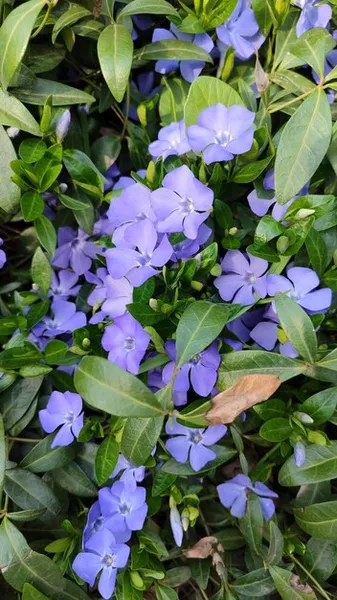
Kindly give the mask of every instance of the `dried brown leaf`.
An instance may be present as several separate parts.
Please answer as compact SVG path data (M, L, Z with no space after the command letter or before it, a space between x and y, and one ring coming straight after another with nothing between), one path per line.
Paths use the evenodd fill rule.
M232 387L220 393L211 400L211 409L204 415L210 424L232 423L238 415L256 404L266 400L277 390L281 383L280 378L274 375L254 374L244 376L237 381Z
M263 92L269 87L270 83L267 73L264 70L259 60L258 56L258 52L256 51L255 75L255 81L258 92L261 93Z
M188 549L183 554L188 558L203 559L207 558L213 554L215 550L214 546L218 544L217 538L212 536L208 536L200 539L194 546Z
M299 576L295 575L293 575L290 581L290 583L291 587L300 592L303 594L312 594L313 590L309 584L305 584L301 583Z

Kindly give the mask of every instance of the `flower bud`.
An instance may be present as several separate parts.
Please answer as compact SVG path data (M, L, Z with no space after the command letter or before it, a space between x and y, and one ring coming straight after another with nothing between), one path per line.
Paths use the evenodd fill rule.
M20 129L15 127L8 127L7 131L7 135L11 138L13 139L14 138L20 133Z
M55 129L57 139L58 141L62 141L66 136L70 125L71 119L71 114L69 109L68 109L63 112L63 114L57 119L56 124L56 131Z
M143 580L140 575L138 571L130 571L130 577L133 587L137 589L138 590L143 590L145 589L145 585Z
M295 217L295 220L301 220L306 218L316 213L314 209L309 209L301 208L297 213Z
M82 347L85 348L89 348L91 344L90 339L88 338L84 338L82 342Z
M306 413L299 411L295 411L297 412L294 412L293 416L298 419L301 423L306 424L313 424L314 422L314 420Z
M193 280L191 282L191 288L197 291L201 291L203 287L203 284L200 282Z
M222 273L222 269L220 264L215 264L211 270L210 272L212 276L217 277L221 275Z
M280 254L284 254L288 248L289 246L289 241L288 237L284 236L280 236L278 239L276 244L277 250Z
M228 230L228 234L232 236L236 235L238 231L237 227L232 227Z
M182 512L181 516L181 520L183 528L183 530L186 532L188 530L190 523L189 512L188 508L185 508Z
M149 301L149 305L152 310L157 311L158 311L158 303L156 299L152 298Z

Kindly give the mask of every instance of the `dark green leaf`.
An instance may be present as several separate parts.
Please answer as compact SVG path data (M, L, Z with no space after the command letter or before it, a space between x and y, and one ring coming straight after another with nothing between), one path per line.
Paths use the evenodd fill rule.
M53 225L48 218L43 215L35 221L35 226L37 235L41 245L43 246L50 256L53 256L56 248L57 238L55 229Z
M312 537L308 542L306 546L306 552L302 560L304 565L314 578L320 581L326 581L333 573L337 566L337 543L332 541Z
M258 497L250 494L248 497L246 513L242 519L240 519L240 529L242 534L246 540L252 552L256 554L260 554L262 549L262 540L263 518L262 512Z
M314 363L317 352L317 341L315 329L311 320L303 308L288 296L284 294L276 294L275 301L276 311L282 327L286 334L288 339L294 347L304 359L310 363Z
M19 150L19 154L22 159L28 164L36 162L40 160L44 155L47 149L46 143L42 140L37 140L29 138L23 141L20 145Z
M27 469L34 473L40 473L52 470L63 466L70 462L75 457L75 449L71 446L58 446L54 448L51 448L51 444L56 434L50 434L42 440L28 452L20 464L20 467Z
M46 79L36 78L35 83L29 88L16 88L15 93L17 98L23 102L34 105L43 106L49 97L52 96L52 100L53 106L67 106L75 104L90 104L94 101L94 97L79 89L54 81Z
M166 60L164 59L177 60L202 61L208 63L212 63L212 59L208 53L197 45L179 40L173 39L168 39L155 42L144 46L140 49L136 51L134 56L135 60L143 61L146 60Z
M238 593L240 597L244 598L249 597L255 599L259 597L268 595L274 591L275 587L271 576L262 568L253 571L236 579L234 583L231 585L231 589Z
M265 439L272 442L280 442L288 438L292 432L292 428L289 423L289 419L278 417L269 420L262 425L259 431L260 436Z
M65 150L63 157L64 163L75 184L82 188L87 193L95 197L101 197L103 190L105 179L101 174L87 155L77 149Z
M6 444L5 431L3 417L0 413L0 505L2 505L2 498L4 483L5 474L6 458Z
M35 252L32 261L31 269L32 277L33 282L36 284L43 293L47 294L51 284L52 276L52 271L49 260L47 258L40 248L38 247Z
M0 191L0 222L7 221L17 209L20 199L20 189L11 179L13 172L10 165L12 161L16 159L16 154L11 141L4 128L0 125L0 145L1 149L0 158L1 182ZM0 107L1 105L1 93L0 95Z
M106 481L111 475L116 465L118 459L119 451L119 446L114 436L110 433L103 441L100 445L97 452L95 462L95 473L97 481L99 485L103 485Z
M168 586L160 584L160 585L156 583L155 586L156 596L157 600L179 600L179 598L175 590Z
M75 211L82 210L87 208L87 203L84 202L78 199L71 198L70 196L63 194L59 194L58 197L61 203L62 204L66 207L70 209Z
M290 486L305 485L334 479L337 475L337 444L333 444L329 446L323 446L312 444L306 448L306 459L304 463L301 467L296 467L293 456L289 458L281 468L279 474L279 483L283 486Z
M48 517L48 519L54 519L59 514L61 507L57 497L51 489L41 478L25 469L17 468L6 471L4 491L14 503L24 510L37 509L45 509L44 517Z
M316 273L320 276L322 276L327 265L328 259L328 254L326 245L323 236L317 231L312 227L305 240L306 249L308 253L310 262L312 267Z
M46 363L53 365L57 365L60 361L62 362L66 355L68 351L68 347L66 343L59 340L51 340L47 345L44 352Z
M32 221L38 218L43 214L44 208L44 202L41 196L38 192L32 190L25 193L21 198L21 208L23 219L27 222Z
M277 526L273 521L269 521L269 546L267 555L265 561L268 565L279 564L282 560L284 548L284 539L282 534L280 530Z
M164 416L144 419L130 418L128 419L124 427L122 438L121 447L122 454L133 464L139 466L145 464L156 444L161 432Z
M86 474L76 462L72 462L61 468L59 468L51 472L54 481L63 489L75 496L84 497L95 497L97 494L97 488L92 482Z
M118 15L118 20L130 16L138 14L145 14L164 15L168 17L172 16L173 17L180 18L175 8L168 2L164 0L134 0L129 3L122 9Z
M309 585L304 586L298 577L291 572L276 566L273 566L269 568L274 584L282 599L283 600L316 600L317 596L316 595Z
M130 33L123 25L117 24L111 24L100 34L98 42L98 56L103 76L111 93L118 102L122 101L128 84L130 72L132 64L133 48L133 41Z
M302 411L312 417L315 425L321 424L330 419L336 409L337 399L337 386L335 386L319 392L307 399L301 406L301 411Z
M52 35L52 40L53 44L54 44L60 32L65 28L77 22L78 20L91 15L92 14L87 8L83 7L78 4L71 4L67 9L57 20L53 28Z
M248 352L244 351L229 353L222 356L222 361L220 366L217 384L217 388L221 390L231 386L243 376L249 374L268 374L277 375L283 382L302 373L306 368L305 364L293 359L270 352L252 350Z
M8 389L0 394L0 411L3 417L5 428L7 430L11 429L22 417L26 412L37 394L44 378L40 377L28 380L20 378Z

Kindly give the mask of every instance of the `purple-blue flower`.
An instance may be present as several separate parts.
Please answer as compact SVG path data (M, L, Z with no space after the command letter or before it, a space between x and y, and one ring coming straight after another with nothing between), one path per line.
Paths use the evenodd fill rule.
M237 57L241 60L247 60L253 55L256 49L260 48L265 39L259 30L259 27L252 9L250 0L238 0L236 7L230 16L224 24L216 28L217 35L220 41L219 46L220 51L224 53L227 51L228 47L232 46Z
M302 11L296 26L296 33L298 38L307 30L317 27L327 27L329 21L332 15L332 8L327 4L320 5L320 0L294 0L294 4L299 7Z
M166 433L173 436L166 441L166 448L178 463L185 463L189 460L191 466L194 471L199 471L209 462L216 458L215 452L209 448L221 439L227 433L227 427L224 425L214 425L204 429L194 429L178 424L175 419L170 419L166 424Z
M0 249L0 263L0 269L3 268L4 264L5 264L7 259L6 254L4 251L5 250ZM0 248L2 247L4 243L2 238L0 238Z
M198 229L197 237L192 240L187 238L178 243L173 245L173 250L174 252L172 256L173 261L183 260L191 257L195 255L199 250L201 245L205 244L211 235L212 231L204 222Z
M114 478L122 471L121 480L126 477L133 476L136 482L143 482L145 475L145 466L140 466L138 467L134 465L124 457L124 455L120 453L118 459L117 463L110 477L111 479Z
M168 39L174 40L177 39L186 42L193 43L209 53L213 49L214 45L210 36L205 33L193 35L179 31L175 25L171 24L170 30L160 28L154 29L152 42L156 42ZM163 60L158 60L155 64L155 71L162 74L170 73L172 71L176 70L180 67L180 71L181 75L186 81L191 82L198 77L205 65L205 62L198 60L174 60L167 59Z
M39 411L39 417L42 427L47 433L51 433L60 427L51 445L51 449L58 446L66 446L72 443L79 433L83 426L84 413L82 412L83 406L82 400L80 395L69 391L62 393L54 390L49 399L46 408Z
M251 148L253 141L255 128L253 124L255 117L255 113L240 105L233 105L227 108L224 104L218 103L214 105L206 108L199 113L197 124L187 128L187 136L190 146L194 151L203 153L203 159L207 165L214 162L227 161L233 159L235 155L243 154Z
M164 160L171 155L182 155L186 153L191 149L186 136L185 123L182 119L182 121L173 123L160 129L158 135L158 139L149 145L149 152L156 161L161 156Z
M137 233L138 229L139 223L145 220L149 220L155 222L156 218L152 207L151 196L151 191L145 186L141 184L132 182L134 183L125 188L119 197L113 198L107 213L110 222L114 229L113 241L116 246L121 247L132 247L136 246L130 242L125 240L125 234L130 231L130 235Z
M197 238L199 228L209 215L213 203L214 195L213 191L197 179L186 165L184 165L173 170L166 175L162 183L163 187L152 192L152 205L158 220L156 227L158 232L169 233L183 232L186 237L193 240Z
M78 275L71 271L65 270L61 270L58 272L52 271L52 280L50 290L48 295L52 297L57 297L62 299L67 300L69 296L77 296L81 288L81 285L76 285L78 281Z
M190 381L195 392L200 396L205 397L209 395L214 387L217 379L217 372L220 362L220 356L216 341L211 346L194 357L187 363L182 366L179 370L175 381L174 392L187 392L190 387ZM163 381L165 385L169 384L172 379L175 366L176 354L175 341L169 340L165 345L165 349L172 361L163 367Z
M82 545L84 549L89 539L96 533L104 528L109 529L108 517L103 516L99 500L91 506L87 516L87 521L83 531ZM113 528L109 528L114 535L117 543L123 543L129 541L131 535L131 531L127 530L120 532L116 532Z
M130 548L125 544L116 542L115 536L107 529L104 528L89 539L85 547L85 551L78 554L75 559L72 566L75 573L92 587L94 586L97 575L101 573L98 585L98 591L105 600L109 600L114 592L116 581L117 569L125 567L129 558Z
M89 236L79 228L77 235L72 228L65 226L58 229L58 247L56 250L52 263L55 266L65 269L70 266L77 275L82 275L91 268L92 260L96 257L98 253L102 253L102 248L94 243L88 240Z
M117 280L125 276L131 282L133 286L138 287L151 277L159 273L161 268L169 261L173 253L173 249L166 235L162 236L158 236L153 224L147 219L138 223L137 228L128 229L124 235L125 240L138 249L120 247L107 250L106 255L107 267L112 277Z
M128 476L114 483L111 488L105 487L99 491L99 501L103 517L107 517L107 526L117 532L132 531L141 530L143 526L148 510L146 499L146 488L138 486L133 476Z
M306 458L306 450L305 446L302 442L298 442L295 444L294 451L294 458L295 464L297 467L301 467L305 462Z
M275 506L271 498L278 498L278 495L261 482L257 482L253 485L249 477L243 474L239 474L229 481L217 486L217 489L220 501L226 508L230 509L231 514L235 517L242 518L246 512L247 498L247 493L254 493L258 496L264 518L269 521L275 511Z
M181 547L183 539L183 529L181 517L179 512L176 506L175 505L170 508L170 523L172 532L175 542L178 547Z
M278 341L278 331L280 327L280 323L277 315L272 305L269 305L265 311L262 320L254 326L250 333L250 337L263 348L269 351L273 350ZM279 350L282 355L292 358L296 358L299 354L289 341L279 344Z
M125 313L127 304L132 303L132 298L133 288L130 282L124 277L117 280L113 279L106 269L102 267L97 269L96 274L87 272L85 276L88 282L96 285L95 289L89 294L87 301L90 306L94 307L94 313L89 322L95 324L107 318L112 319L121 316Z
M46 316L32 329L32 334L39 340L42 346L51 338L67 333L71 333L76 330L86 325L86 317L84 313L76 310L76 304L57 298L52 302L51 307L52 317Z
M290 205L294 202L296 198L308 194L309 184L308 182L296 196L283 205L278 204L276 196L270 199L259 198L255 189L248 195L247 199L252 212L258 216L264 216L268 211L271 206L273 206L272 217L277 221L281 221L285 215ZM275 190L274 175L274 169L271 169L264 178L263 183L264 190Z
M223 300L228 301L232 300L236 303L247 305L255 303L254 293L261 298L265 298L267 294L267 290L266 277L265 273L268 267L268 261L258 258L247 253L247 258L238 250L233 251L228 251L222 261L221 266L224 274L215 279L214 284Z
M292 267L287 270L287 277L271 274L267 276L267 292L269 296L273 296L278 292L286 292L295 301L311 313L324 312L330 307L332 299L332 293L330 288L315 289L320 285L319 277L312 269L304 267Z
M66 136L67 135L71 120L71 113L69 109L66 109L62 114L57 120L56 122L56 126L55 130L56 136L58 142L62 141Z
M150 336L137 321L128 312L122 316L116 318L113 325L107 326L102 337L102 345L105 350L109 352L108 359L133 374L137 374L139 369L140 363L144 356L150 341Z

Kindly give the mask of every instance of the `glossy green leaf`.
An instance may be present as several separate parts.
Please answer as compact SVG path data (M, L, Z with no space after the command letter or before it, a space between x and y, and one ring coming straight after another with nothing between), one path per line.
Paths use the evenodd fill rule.
M300 59L302 63L310 65L320 78L324 78L325 72L325 60L326 56L336 45L335 41L328 31L322 27L317 27L304 32L289 48L290 53Z
M305 485L334 479L337 475L337 444L333 444L329 446L324 446L312 444L307 447L306 452L306 459L304 463L301 467L296 467L293 456L290 457L281 468L279 474L279 483L283 486L290 486Z
M61 507L59 501L54 493L48 485L38 476L25 469L17 468L6 471L4 491L14 503L24 510L37 509L45 509L44 518L53 519L60 513Z
M272 442L280 442L284 440L289 438L289 436L292 432L292 428L289 423L288 419L281 417L276 417L278 418L273 418L264 423L260 428L259 433L262 438Z
M241 305L221 304L213 304L203 301L198 301L189 305L180 319L178 324L176 338L176 359L179 366L187 362L194 356L206 348L220 333L226 324L235 318L239 313L241 309Z
M70 462L64 467L53 470L51 474L55 482L63 489L75 496L91 498L97 496L97 488L82 469L76 462Z
M29 509L15 512L11 512L7 515L9 519L14 521L21 522L26 522L35 521L35 520L40 518L41 517L45 514L45 509L43 508L41 509Z
M39 377L28 381L24 379L20 378L8 389L0 394L0 411L3 417L5 428L7 430L11 429L22 417L26 412L37 394L41 386L43 378Z
M320 276L322 276L327 265L328 259L328 254L326 245L323 237L319 232L312 228L309 232L305 240L305 244L308 254L311 265L314 271Z
M204 109L217 103L221 103L228 107L235 104L243 105L244 104L238 93L229 85L219 79L207 76L199 76L191 85L185 107L185 121L186 127L196 123L200 112Z
M253 374L268 374L277 375L283 381L290 379L302 373L306 368L305 364L299 361L270 352L252 350L248 352L244 351L231 353L223 355L218 375L217 388L221 390L225 389L233 384L244 375Z
M337 543L333 541L325 540L313 537L308 542L306 546L306 552L302 560L303 564L313 577L319 581L326 581L334 572L337 566Z
M39 288L43 293L47 294L51 284L52 274L51 266L49 261L41 249L42 248L37 248L34 254L32 261L31 268L32 280Z
M7 221L16 210L18 207L20 199L20 189L11 179L13 172L10 166L11 162L16 159L16 154L11 141L4 128L0 125L0 145L1 149L0 158L0 222ZM1 105L1 92L0 94L0 107Z
M265 561L268 565L279 564L282 560L284 549L284 539L282 533L278 527L273 521L269 521L269 545L268 552L266 556Z
M42 214L35 222L35 226L37 235L41 245L47 251L50 256L53 256L56 248L57 238L55 229L53 225L49 219Z
M164 417L160 416L161 417L143 419L129 418L124 426L121 444L121 450L123 455L133 464L139 466L144 465L154 448L161 433Z
M110 135L105 135L97 139L93 144L91 148L91 158L93 162L99 171L103 173L113 165L119 156L121 151L121 142L119 136L112 134L108 134Z
M34 105L43 106L49 97L52 96L52 102L53 106L67 106L77 104L90 104L95 101L93 96L79 89L52 80L37 78L32 86L28 88L16 88L15 93L16 97L23 102Z
M45 154L47 150L47 146L43 140L37 140L29 138L25 140L20 144L19 151L20 156L26 163L30 164L39 161Z
M70 196L63 194L58 194L58 197L61 203L61 204L70 209L76 211L82 211L86 209L87 207L87 203L86 203L81 200L75 199L70 197Z
M24 584L22 592L22 600L48 600L48 599L45 595L40 592L33 586L29 583L28 582Z
M157 470L154 474L152 492L153 497L159 496L164 492L174 483L176 479L176 475L171 475L173 474L166 473L161 470Z
M156 600L179 600L179 598L176 591L170 587L165 585L155 583Z
M156 398L143 383L132 374L103 358L90 356L83 358L78 368L75 373L74 380L77 391L90 406L117 416L140 417L153 417L158 416L163 412Z
M36 19L45 3L45 0L30 0L17 7L12 11L4 22L0 30L0 83L5 91L10 83L10 82L24 55Z
M84 190L88 194L95 197L101 197L103 191L105 180L101 174L87 155L81 151L75 149L65 150L63 157L64 163L74 183Z
M336 409L337 401L337 386L334 386L321 391L308 398L301 406L300 410L308 415L313 419L315 426L323 423L330 419Z
M331 501L300 508L295 511L295 515L296 521L300 528L307 533L312 536L327 540L336 541L337 531L337 501Z
M59 364L60 360L62 364L62 362L66 355L68 351L68 347L66 343L59 340L53 340L47 343L44 353L45 359L48 364L55 365Z
M276 588L279 593L282 600L316 600L317 597L315 593L310 587L309 585L304 585L296 574L282 568L274 566L271 566L269 570Z
M131 35L124 25L116 24L111 24L100 34L98 42L98 56L103 76L111 93L118 102L122 101L128 84L130 72L132 64L133 48L133 43Z
M84 17L91 16L92 14L87 8L83 7L78 4L71 4L67 9L57 20L53 28L51 39L54 44L60 32L66 27L68 27Z
M275 588L271 576L262 568L253 571L236 579L231 585L231 589L238 593L240 598L257 598L261 596L265 596L273 592Z
M5 431L3 417L0 413L0 505L2 505L2 498L4 483L5 474L6 460L6 444Z
M240 521L240 529L242 534L246 540L252 552L256 554L260 554L262 549L262 540L263 518L262 512L258 497L253 495L249 495L248 498L246 511L244 517Z
M278 25L276 9L276 4L275 0L252 0L252 7L257 21L260 29L264 36L267 36L270 30L273 25Z
M168 2L164 0L134 0L129 3L119 12L118 17L118 21L125 17L140 14L145 14L164 15L168 17L172 16L173 17L180 18L175 8Z
M54 448L51 448L51 444L56 434L50 434L43 439L28 452L20 464L20 467L27 469L34 473L41 473L62 467L72 461L75 455L75 449L71 446L58 446Z
M164 125L168 125L174 121L181 121L184 117L184 109L190 85L189 83L179 78L164 79L164 86L161 93L159 103L159 112L161 120Z
M280 320L281 325L289 340L294 347L304 359L310 363L314 363L317 353L317 339L314 326L310 318L301 306L285 294L276 294L275 299L275 305L277 314Z
M41 196L38 192L32 190L25 193L21 198L20 202L23 219L27 222L33 221L38 218L43 214L44 208L44 202Z
M100 445L97 452L95 462L95 473L98 484L100 485L104 484L111 475L116 465L118 459L119 453L119 446L114 436L110 434L103 441Z
M330 106L324 91L319 89L303 102L287 123L282 132L276 155L275 170L275 182L277 199L280 204L284 204L296 195L300 190L310 179L321 163L328 149L330 142L332 124Z

